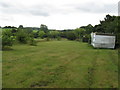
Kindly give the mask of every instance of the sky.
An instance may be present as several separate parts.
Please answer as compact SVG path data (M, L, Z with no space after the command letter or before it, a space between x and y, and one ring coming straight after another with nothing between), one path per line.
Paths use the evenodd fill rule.
M117 16L118 14L118 1L120 0L0 0L0 26L14 26L19 27L17 26L22 25L25 27L40 27L41 24L43 24L47 25L49 29L55 29L59 30L68 29L73 29L88 25L88 24L92 24L93 26L100 23L99 22L100 20L104 20L105 16L108 14Z

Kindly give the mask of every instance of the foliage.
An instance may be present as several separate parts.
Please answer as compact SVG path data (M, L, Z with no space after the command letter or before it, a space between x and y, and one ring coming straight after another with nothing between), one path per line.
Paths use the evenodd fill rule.
M46 34L44 31L39 31L38 34L39 37L43 39Z
M76 35L74 31L70 31L66 32L67 39L70 40L75 40L76 39Z
M18 27L10 26L6 26L2 28L7 29L14 29Z
M29 34L33 33L33 32L32 28L23 28L24 31Z
M2 41L3 39L2 43L3 47L6 46L12 46L14 41L25 44L27 44L27 43L31 45L36 45L36 43L34 39L34 34L31 30L31 29L26 28L22 28L14 29L16 28L10 29L8 28L4 28L3 30Z
M18 42L22 43L26 44L28 39L28 35L25 31L21 29L22 30L20 30L16 33L16 37L17 41L20 41Z
M61 39L60 35L59 37L58 35L57 40L60 41Z
M118 24L118 26L116 30L117 39L117 43L118 43L120 49L120 29L119 31L120 25L120 16L118 16L118 20L117 18L118 22L117 26Z
M23 25L19 25L18 29L19 28L23 28Z
M117 24L118 26L117 22L118 24L118 17L116 16L110 16L109 14L105 16L107 17L103 18L105 19L99 22L101 23L99 25L95 25L94 29L96 33L97 32L110 33L115 33L117 29Z
M97 25L95 25L94 30L94 32L99 32L106 33L110 33L115 34L116 38L116 44L119 44L120 47L120 40L119 42L120 32L119 30L120 26L120 16L110 16L109 14L105 16L107 17L103 18L105 19L99 22L101 23Z
M17 31L17 29L12 29L11 32L14 37Z
M12 46L13 44L14 38L16 37L12 36L12 35L11 31L5 30L2 32L2 47L4 48L6 46Z
M34 46L38 45L37 44L37 41L34 40L34 38L30 38L28 41L28 44Z
M35 42L33 33L27 33L27 32L23 30L19 30L16 34L16 37L17 41L21 43L26 44L28 43L30 45L34 45L35 47L36 43L36 40Z
M61 31L60 33L60 37L63 38L67 38L66 33L68 31Z
M60 35L59 31L49 31L48 35L50 38L54 38L54 39L60 36Z
M34 38L38 38L39 37L38 34L39 31L37 30L33 30L33 32Z
M86 26L81 26L80 28L72 29L68 29L60 31L54 30L48 30L48 27L46 25L42 24L41 23L40 28L30 27L26 27L26 28L21 25L17 28L13 26L7 26L3 27L3 31L6 30L11 31L12 35L10 36L16 36L16 38L19 42L23 43L27 43L27 41L31 40L30 37L33 38L37 38L39 37L43 39L43 38L47 38L49 37L48 41L49 40L51 39L49 38L60 40L62 38L66 38L70 40L76 40L80 41L83 40L87 41L89 39L90 41L90 37L86 37L89 36L91 32L96 32L107 33L111 33L115 35L116 37L116 43L119 47L120 45L120 30L118 30L120 27L120 16L110 16L109 14L104 18L105 19L100 21L100 24L94 26L94 27L90 24L89 24ZM33 35L32 37L28 35Z
M41 31L45 31L43 32L48 33L48 29L46 25L42 24L41 23L40 30Z
M86 42L91 43L91 38L90 34L85 34L82 39L83 42Z
M77 28L76 30L75 28L75 33L76 37L78 40L82 39L84 34L85 34L85 29L81 28Z
M48 37L47 36L46 41L50 41L50 38Z

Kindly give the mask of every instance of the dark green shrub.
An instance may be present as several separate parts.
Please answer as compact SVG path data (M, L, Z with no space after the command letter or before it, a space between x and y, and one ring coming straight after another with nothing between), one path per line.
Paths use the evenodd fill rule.
M11 31L8 31L6 30L2 32L2 47L4 48L6 46L12 46L13 44L14 38L15 37L10 35L12 35Z
M21 30L19 30L16 34L16 39L18 42L26 44L28 40L28 35L25 31Z
M50 31L48 34L49 37L53 39L54 39L60 36L60 35L59 31Z
M90 43L90 37L91 39L90 34L87 34L83 36L82 40L83 42L87 42Z
M39 31L38 34L39 37L43 39L46 34L44 31Z
M73 31L69 31L69 33L68 31L66 35L68 40L75 40L76 38L75 32Z
M60 41L61 39L60 35L59 37L58 35L57 40Z

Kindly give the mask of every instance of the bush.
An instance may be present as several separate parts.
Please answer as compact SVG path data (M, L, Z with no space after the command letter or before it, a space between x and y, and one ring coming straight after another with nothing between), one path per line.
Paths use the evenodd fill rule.
M28 40L28 35L25 31L21 30L19 30L16 34L16 38L18 42L26 44Z
M59 37L58 35L57 40L60 41L61 39L60 35Z
M89 39L91 38L90 34L87 34L83 36L82 41L84 42L88 42L89 44L91 40Z
M39 31L38 34L39 37L43 39L46 34L44 31Z
M10 35L12 35L11 31L8 31L6 30L2 32L2 47L4 48L6 46L12 46L13 44L14 38L15 37Z
M6 36L2 36L2 44L3 48L5 46L12 46L13 45L13 41L12 38L9 37L5 35Z
M23 30L25 29L19 29L17 33L16 34L16 40L21 43L26 44L32 45L36 46L37 43L34 39L34 33L33 32L29 33L26 31Z
M120 48L120 34L119 32L116 36L116 48Z
M30 40L29 38L28 44L34 46L38 45L37 44L37 40L36 42L32 37Z
M76 37L76 38L80 40L82 38L85 33L85 29L81 28L77 28L76 30L75 28L75 32L74 30Z
M66 35L68 40L75 40L76 38L75 32L74 31L70 31L66 33L68 34Z
M50 38L48 37L47 36L46 41L50 41Z
M48 34L49 37L54 39L60 36L60 35L59 31L50 31Z

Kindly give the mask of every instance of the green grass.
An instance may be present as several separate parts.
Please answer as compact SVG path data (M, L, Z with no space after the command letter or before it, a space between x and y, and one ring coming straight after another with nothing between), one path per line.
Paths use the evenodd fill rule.
M49 41L47 42L39 42L37 46L21 45L16 45L11 48L14 50L4 51L3 52L3 81L3 88L117 88L118 86L118 54L117 50L103 49L94 49L89 45L87 43L83 43L74 41Z

